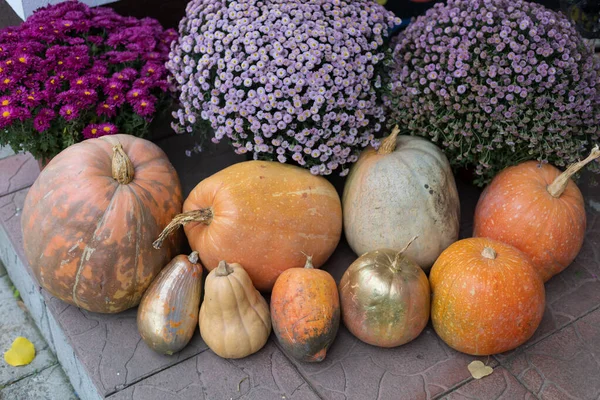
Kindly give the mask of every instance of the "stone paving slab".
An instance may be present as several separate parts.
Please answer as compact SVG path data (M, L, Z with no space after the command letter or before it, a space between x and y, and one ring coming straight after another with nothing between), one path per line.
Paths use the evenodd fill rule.
M532 400L537 398L528 390L505 368L500 366L495 368L492 374L479 380L473 380L441 399L448 400Z
M8 400L78 400L78 398L73 392L66 376L60 366L57 364L38 373L21 380L14 384L4 389L0 392L0 399Z
M39 167L37 162L28 152L15 155L0 159L0 196L4 196L22 189L31 186L39 174Z
M120 400L207 399L236 399L279 400L284 399L315 400L319 398L289 361L271 340L258 352L244 359L234 360L222 359L209 350L203 352L179 364L149 378L110 397L109 400Z
M564 328L533 346L520 352L514 357L505 363L508 370L513 374L531 391L542 399L589 399L597 400L600 396L600 310L596 310Z
M6 275L0 278L0 315L2 318L0 325L0 356L9 349L12 343L17 337L22 336L28 339L34 344L36 351L36 355L33 361L28 365L17 367L13 367L7 364L2 357L0 360L0 388L11 384L23 378L33 374L57 363L56 359L46 343L24 309L20 308L17 301L14 297L12 284Z

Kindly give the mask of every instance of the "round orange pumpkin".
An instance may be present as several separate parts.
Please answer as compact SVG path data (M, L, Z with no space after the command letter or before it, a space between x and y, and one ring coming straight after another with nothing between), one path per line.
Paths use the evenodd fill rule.
M431 317L435 331L445 343L456 350L473 355L488 355L500 353L516 348L531 337L541 322L545 305L545 292L543 283L532 266L527 256L512 246L486 238L469 238L454 243L442 253L432 268L429 279L432 292L432 304Z
M323 177L313 175L305 169L276 162L262 161L248 161L232 165L201 181L192 191L183 204L184 213L175 218L155 243L158 248L162 239L182 225L192 249L199 252L203 265L209 270L216 268L221 260L242 264L259 291L270 291L278 276L288 268L301 268L305 261L305 254L312 255L315 268L321 266L334 251L340 239L342 227L341 203L335 188Z
M314 269L311 258L307 257L305 268L292 268L285 271L278 278L273 288L270 301L271 317L274 331L279 342L288 353L298 360L308 362L321 362L325 357L328 349L335 339L339 327L340 315L340 308L339 297L336 282L330 274L322 270Z
M53 295L66 302L93 312L116 313L138 305L144 292L159 272L179 251L180 240L174 235L161 250L153 249L152 242L170 220L181 211L182 195L177 173L162 150L149 141L129 135L114 135L83 141L62 151L44 168L27 194L21 222L26 257L40 284Z
M513 245L531 258L532 263L544 282L565 269L575 258L582 247L586 228L586 216L584 202L581 192L570 177L589 162L600 156L600 152L597 145L588 158L571 166L563 173L551 165L528 161L504 170L497 175L481 195L476 208L474 222L474 236L491 238Z

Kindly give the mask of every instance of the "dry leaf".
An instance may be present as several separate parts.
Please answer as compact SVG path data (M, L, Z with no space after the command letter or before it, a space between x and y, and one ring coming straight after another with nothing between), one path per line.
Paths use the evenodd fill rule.
M476 379L480 379L491 374L493 372L493 368L484 364L484 363L478 360L471 362L468 366L468 368L472 376Z
M4 353L4 358L7 363L12 366L19 366L26 365L32 362L35 356L35 347L27 338L23 337L17 337L13 342L10 349Z

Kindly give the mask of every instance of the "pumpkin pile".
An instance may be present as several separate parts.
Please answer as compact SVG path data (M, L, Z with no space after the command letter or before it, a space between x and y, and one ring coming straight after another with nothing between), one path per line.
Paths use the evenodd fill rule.
M581 249L586 223L582 194L569 177L600 155L597 146L589 157L562 172L551 166L528 162L502 170L483 192L476 207L473 238L458 240L460 201L447 158L436 146L420 138L400 136L396 127L377 149L367 148L350 171L341 199L329 181L296 166L264 161L247 161L232 165L199 182L183 203L178 176L163 152L152 143L129 135L107 136L73 145L54 158L40 175L27 195L22 219L25 253L40 284L56 297L92 312L115 313L138 305L137 323L141 337L155 352L170 355L183 350L199 327L203 341L221 358L242 358L261 350L273 331L282 348L292 357L303 362L322 362L336 337L341 320L351 333L369 345L389 348L400 346L417 338L430 320L439 337L455 350L474 355L490 355L511 350L527 341L540 325L545 305L544 282L567 267ZM319 269L336 249L343 232L358 258L347 268L338 285L327 271ZM180 254L180 226L192 250L190 254ZM260 293L271 291L270 305ZM203 283L203 265L209 272Z

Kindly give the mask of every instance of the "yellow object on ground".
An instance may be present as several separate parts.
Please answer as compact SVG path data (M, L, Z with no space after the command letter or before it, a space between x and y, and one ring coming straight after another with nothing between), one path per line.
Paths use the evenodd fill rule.
M27 338L23 337L17 337L13 342L10 349L4 353L4 359L9 365L14 366L22 366L31 363L35 356L35 348L33 344Z

